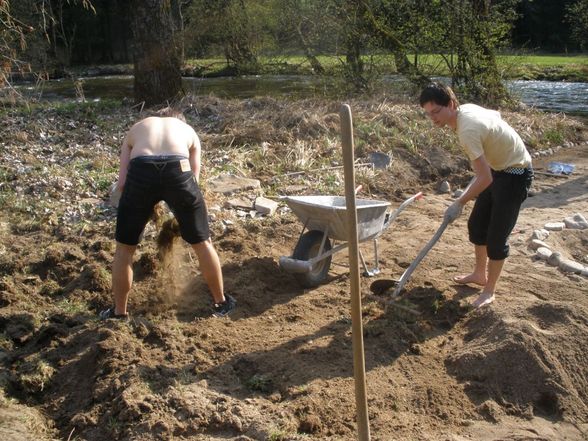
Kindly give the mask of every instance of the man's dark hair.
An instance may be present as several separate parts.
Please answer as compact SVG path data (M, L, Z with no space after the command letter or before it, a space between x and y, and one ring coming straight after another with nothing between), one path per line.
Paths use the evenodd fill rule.
M157 116L162 117L173 117L178 119L184 122L186 122L186 121L185 117L181 111L175 108L171 107L166 107L161 109L156 112Z
M452 89L448 86L440 82L432 82L424 88L421 92L419 100L421 107L426 103L431 102L446 107L452 102L458 107L459 103Z

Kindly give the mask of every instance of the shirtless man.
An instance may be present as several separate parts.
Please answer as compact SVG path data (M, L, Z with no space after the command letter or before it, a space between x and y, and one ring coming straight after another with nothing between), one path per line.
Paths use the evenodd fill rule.
M115 306L99 313L102 319L127 317L127 301L133 280L132 261L141 234L153 211L154 206L162 200L168 204L178 221L182 238L189 243L197 254L202 274L211 292L214 303L214 315L225 316L235 308L236 300L223 292L223 278L219 259L210 239L206 206L198 184L199 180L201 151L200 141L194 130L186 123L183 114L167 108L160 117L148 117L136 123L128 132L123 142L120 158L120 171L116 191L122 192L119 204L116 228L116 247L112 271L112 287Z
M441 83L432 83L421 91L420 100L421 106L437 127L447 126L456 132L460 143L468 156L476 176L464 192L445 212L445 220L451 222L459 217L465 204L471 200L476 200L468 222L469 240L474 244L475 264L473 272L453 279L457 284L475 284L483 287L481 293L471 304L476 308L490 304L495 300L495 291L505 260L509 253L508 237L516 223L522 202L526 199L533 177L531 157L521 138L511 126L501 119L499 112L472 104L460 105L451 88Z

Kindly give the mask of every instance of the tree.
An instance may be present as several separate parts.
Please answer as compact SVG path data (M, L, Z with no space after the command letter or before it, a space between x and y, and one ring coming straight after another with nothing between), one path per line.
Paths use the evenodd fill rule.
M5 85L10 82L10 76L15 73L33 73L41 78L46 76L46 72L52 60L51 54L55 55L55 47L59 38L64 37L66 48L72 40L60 32L64 29L63 15L58 12L63 12L64 0L22 0L16 1L0 0L0 85ZM94 11L91 0L68 0L67 5L73 8L81 5L84 10ZM59 7L56 14L55 4Z
M325 6L319 2L315 1L301 0L278 0L276 7L280 11L275 32L275 39L277 44L282 51L295 50L293 51L302 50L314 73L321 74L326 71L316 56L325 49L324 38L327 35L332 34L327 20L323 19L324 15Z
M567 51L570 44L570 27L565 18L567 9L573 4L579 2L584 4L587 0L520 0L518 7L518 19L514 28L513 36L513 40L515 44L536 50L549 51Z
M203 48L218 47L224 55L228 65L233 73L240 74L257 72L259 67L257 53L270 34L269 30L275 17L272 0L256 0L252 1L240 0L195 0L191 5L187 13L189 28L186 32L192 42L192 48ZM201 54L206 51L200 50Z
M495 57L495 51L508 35L514 15L514 4L519 0L502 0L491 2L487 0L361 0L372 33L380 38L381 45L393 54L397 71L419 87L431 80L421 72L418 53L433 53L441 56L450 72L452 85L461 89L462 94L473 100L489 104L496 104L509 99L509 94L502 81Z
M514 18L509 14L513 10L511 1L496 2L492 7L490 0L472 0L466 1L460 0L450 11L446 10L443 16L448 18L447 39L450 45L449 50L455 50L457 63L448 65L452 71L452 82L462 88L462 93L470 99L491 105L497 105L510 100L510 95L503 82L496 62L495 51L508 32L508 22ZM504 7L504 10L498 9L499 5Z
M176 99L181 91L181 44L178 33L174 31L178 28L174 21L174 13L171 0L131 0L131 6L133 13L132 19L134 67L134 93L136 102L143 102L149 106L161 104Z
M431 81L418 69L416 57L414 64L409 61L408 54L408 49L404 42L406 39L402 32L405 17L394 13L400 9L398 2L382 1L370 5L366 0L361 1L363 15L366 17L372 33L379 38L383 47L392 52L397 71L418 86L422 86ZM411 13L411 10L409 6L408 12L409 17L417 15Z
M581 50L586 50L588 47L588 2L585 0L579 0L567 6L566 20L570 25L571 36L574 41L577 42Z
M25 32L29 27L16 20L12 15L8 0L0 0L0 39L1 43L0 48L0 86L5 87L9 82L9 76L14 66L18 66L19 70L25 70L29 68L28 63L24 63L17 58L19 50L24 50L26 43L25 36Z

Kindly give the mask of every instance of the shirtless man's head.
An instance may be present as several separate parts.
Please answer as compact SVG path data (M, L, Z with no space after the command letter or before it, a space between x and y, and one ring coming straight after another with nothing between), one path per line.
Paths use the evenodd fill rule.
M171 117L176 118L180 120L185 123L186 119L183 113L178 109L169 106L159 110L155 113L155 116L164 117Z

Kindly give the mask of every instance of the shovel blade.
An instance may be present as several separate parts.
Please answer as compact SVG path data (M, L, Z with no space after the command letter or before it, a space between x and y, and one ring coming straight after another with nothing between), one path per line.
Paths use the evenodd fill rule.
M382 152L370 152L368 156L369 162L373 164L376 169L386 169L390 164L391 160L390 156Z

